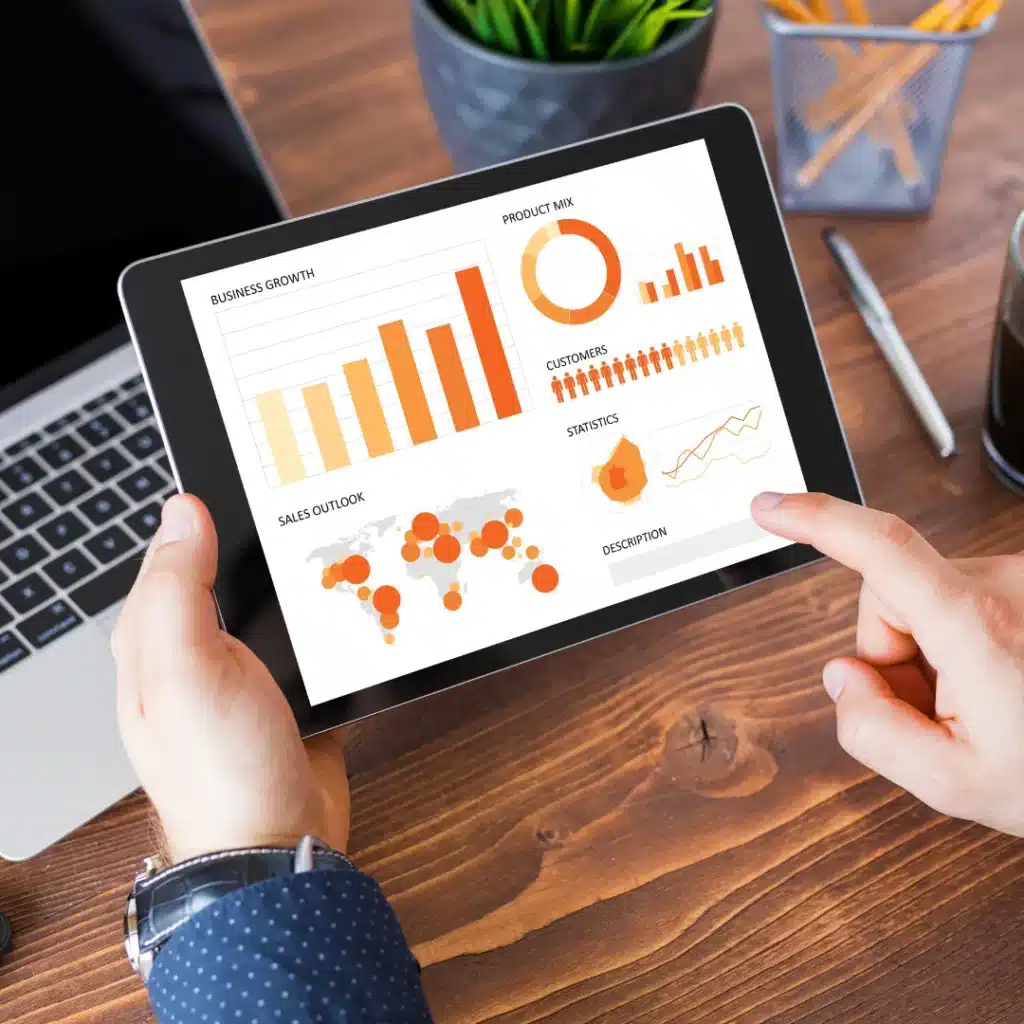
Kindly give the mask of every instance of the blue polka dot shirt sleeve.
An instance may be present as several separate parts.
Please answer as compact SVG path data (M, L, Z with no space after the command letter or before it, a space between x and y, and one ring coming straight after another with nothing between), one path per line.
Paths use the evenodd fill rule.
M432 1021L420 983L419 970L396 917L375 880L354 870L311 872L252 884L210 905L178 929L157 956L149 983L149 994L160 1024L348 1024Z

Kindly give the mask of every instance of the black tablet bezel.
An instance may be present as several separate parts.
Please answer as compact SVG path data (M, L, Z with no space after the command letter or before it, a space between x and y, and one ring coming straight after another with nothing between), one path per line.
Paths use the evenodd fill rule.
M413 700L813 561L818 554L808 547L792 545L525 635L314 706L309 704L183 293L183 280L287 251L701 139L706 141L808 488L861 503L861 497L753 123L743 107L726 105L234 236L133 264L123 274L118 288L181 486L207 502L222 539L222 563L215 590L227 628L241 637L268 664L291 703L303 733L310 734Z

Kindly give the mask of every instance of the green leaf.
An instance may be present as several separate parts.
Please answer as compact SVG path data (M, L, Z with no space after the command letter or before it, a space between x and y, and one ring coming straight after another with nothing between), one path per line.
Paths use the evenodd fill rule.
M522 51L511 11L505 0L481 0L481 7L487 6L490 19L501 47L508 52L517 55L521 55Z
M648 13L658 0L642 0L640 7L605 52L604 60L609 60L618 55L629 46L631 37L641 24Z
M464 28L474 28L475 24L475 11L472 3L468 0L444 0L445 5L452 14L465 23Z
M609 0L594 0L593 4L584 25L582 36L582 41L587 44L592 40L601 20L602 13L608 4Z
M532 50L532 54L536 59L545 61L549 59L549 55L546 43L532 12L527 5L526 0L513 0L515 9L519 12L525 34Z
M497 36L491 24L487 11L486 4L481 0L476 9L475 30L477 39L483 43L492 46L496 45L498 41Z
M565 41L570 47L579 37L580 5L580 0L564 0L566 10L564 36Z

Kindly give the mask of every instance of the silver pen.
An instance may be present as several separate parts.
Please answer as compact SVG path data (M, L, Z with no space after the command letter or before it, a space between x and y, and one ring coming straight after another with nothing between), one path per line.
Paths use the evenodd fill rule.
M860 314L926 431L934 442L941 457L946 458L956 453L955 435L949 422L898 329L880 292L849 241L833 228L823 230L823 240L840 268Z

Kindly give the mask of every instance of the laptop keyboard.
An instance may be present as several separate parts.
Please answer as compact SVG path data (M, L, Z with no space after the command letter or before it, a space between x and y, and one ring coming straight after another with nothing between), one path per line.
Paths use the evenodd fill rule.
M105 610L127 594L137 574L140 556L159 524L162 501L177 491L141 375L136 375L4 448L0 463L0 673Z

